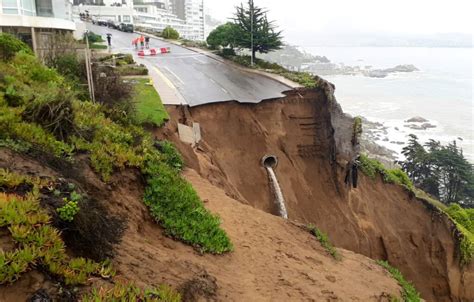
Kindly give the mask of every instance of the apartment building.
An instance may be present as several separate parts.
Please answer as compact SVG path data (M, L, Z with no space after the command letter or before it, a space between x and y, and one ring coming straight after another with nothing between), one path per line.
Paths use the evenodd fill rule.
M204 0L168 0L168 9L179 18L186 21L191 27L191 31L187 34L189 39L194 40L205 40Z
M5 32L13 34L31 46L36 54L38 49L46 47L54 38L54 34L61 33L72 32L77 28L72 18L72 1L68 0L0 0L0 32Z

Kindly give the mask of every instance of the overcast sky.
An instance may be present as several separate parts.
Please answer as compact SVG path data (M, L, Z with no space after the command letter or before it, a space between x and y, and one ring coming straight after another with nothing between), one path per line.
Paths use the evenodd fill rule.
M256 5L269 9L269 18L276 21L278 26L283 30L286 40L291 42L293 36L304 32L311 33L317 32L336 33L405 33L422 34L445 33L474 33L474 0L326 0L255 0ZM214 18L225 20L233 14L235 5L241 4L241 0L204 0L206 8ZM247 0L242 1L246 4Z

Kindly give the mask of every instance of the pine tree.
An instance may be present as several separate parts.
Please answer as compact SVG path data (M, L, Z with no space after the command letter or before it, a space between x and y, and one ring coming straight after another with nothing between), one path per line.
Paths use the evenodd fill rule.
M259 7L255 6L253 0L248 0L248 7L241 6L237 6L234 20L240 29L240 35L237 37L236 42L237 46L251 50L253 60L255 60L255 56L256 52L263 53L267 53L272 50L280 49L283 44L281 40L281 31L276 31L272 21L268 21L267 16L267 11Z

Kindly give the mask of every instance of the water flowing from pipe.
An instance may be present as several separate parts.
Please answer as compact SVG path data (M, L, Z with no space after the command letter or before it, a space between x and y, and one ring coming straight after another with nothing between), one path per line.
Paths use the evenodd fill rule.
M287 212L283 195L279 184L275 173L272 167L268 166L266 166L269 176L271 185L273 189L276 200L275 201L278 207L279 212L280 216L284 218L284 219L288 219L288 215Z

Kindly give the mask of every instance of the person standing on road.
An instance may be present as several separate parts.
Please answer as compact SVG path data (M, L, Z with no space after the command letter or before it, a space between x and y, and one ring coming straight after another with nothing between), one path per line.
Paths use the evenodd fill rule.
M111 48L111 36L113 36L109 33L107 33L107 39L108 47Z
M139 39L141 48L143 49L144 47L144 40L145 40L143 35L141 35Z
M149 43L150 39L147 35L145 38L145 46L148 50L149 48Z
M134 45L136 50L138 49L138 38L136 38L132 40L132 45Z

